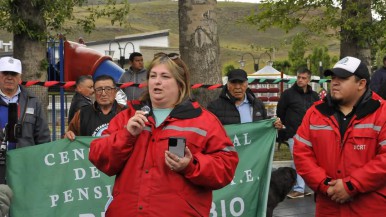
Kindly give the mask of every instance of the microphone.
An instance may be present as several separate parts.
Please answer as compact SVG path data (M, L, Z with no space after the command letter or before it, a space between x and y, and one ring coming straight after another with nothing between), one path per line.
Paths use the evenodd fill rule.
M145 112L145 116L148 117L150 113L151 109L149 106L146 105L142 107L141 110L141 111Z

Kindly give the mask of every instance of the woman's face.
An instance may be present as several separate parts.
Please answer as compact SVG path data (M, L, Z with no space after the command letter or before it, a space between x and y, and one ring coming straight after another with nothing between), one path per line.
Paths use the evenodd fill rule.
M176 80L165 64L161 64L153 67L150 72L149 75L148 88L151 101L154 108L173 108L179 97L179 88Z

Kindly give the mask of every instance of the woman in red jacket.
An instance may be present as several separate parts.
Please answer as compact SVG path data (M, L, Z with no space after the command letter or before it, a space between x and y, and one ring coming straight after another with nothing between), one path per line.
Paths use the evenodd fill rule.
M159 54L152 62L149 67L147 79L148 89L140 101L132 101L128 103L128 109L120 113L110 121L108 129L103 133L109 135L95 140L91 143L89 159L96 167L108 175L116 175L113 193L113 199L107 210L106 217L118 216L122 217L131 216L155 216L159 217L180 216L209 216L212 199L212 190L222 188L232 181L238 161L238 156L222 125L217 118L191 99L189 73L185 64L178 57L164 54ZM179 156L168 151L168 145L171 137L184 139L186 143L183 156ZM150 110L149 114L145 110Z

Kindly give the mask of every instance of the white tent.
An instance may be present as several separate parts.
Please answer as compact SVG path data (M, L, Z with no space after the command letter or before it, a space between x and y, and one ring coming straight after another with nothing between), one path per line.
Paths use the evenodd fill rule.
M256 72L252 73L252 75L259 76L265 76L263 77L270 76L275 76L275 77L279 76L279 77L281 76L281 72L277 70L270 65L266 65L266 66Z
M292 78L296 78L296 76L290 76L283 73L283 76L281 72L272 67L272 63L269 62L268 64L261 69L253 73L248 75L248 77L255 78L288 78L288 79Z

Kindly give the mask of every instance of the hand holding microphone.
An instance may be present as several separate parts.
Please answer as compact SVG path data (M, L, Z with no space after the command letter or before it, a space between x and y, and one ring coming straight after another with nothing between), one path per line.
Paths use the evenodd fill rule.
M149 120L146 119L150 112L150 107L145 105L145 106L142 107L141 110L137 110L134 116L131 117L128 122L126 128L130 133L131 135L136 136L140 134L146 125L145 123Z
M143 111L145 116L148 117L150 113L151 109L149 106L146 105L142 107L141 110L142 111Z

